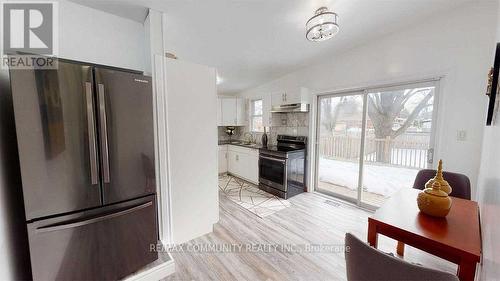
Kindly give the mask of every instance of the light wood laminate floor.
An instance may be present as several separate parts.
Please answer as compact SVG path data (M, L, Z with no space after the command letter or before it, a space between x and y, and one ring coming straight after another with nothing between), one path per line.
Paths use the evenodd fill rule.
M240 244L277 245L295 245L295 250L314 244L343 246L345 233L350 232L366 241L367 229L367 219L370 213L340 201L312 193L304 193L289 199L292 206L265 218L260 218L247 211L220 194L220 221L214 226L214 232L188 242L183 246L218 245ZM278 246L277 251L256 252L246 251L223 253L177 252L172 254L176 264L176 273L170 276L166 280L346 280L344 255L342 251L338 252L327 249L315 253L292 251L284 251ZM405 259L412 262L416 262L429 267L455 273L457 268L453 264L413 248L406 246ZM384 237L379 237L379 248L387 252L395 252L396 242Z

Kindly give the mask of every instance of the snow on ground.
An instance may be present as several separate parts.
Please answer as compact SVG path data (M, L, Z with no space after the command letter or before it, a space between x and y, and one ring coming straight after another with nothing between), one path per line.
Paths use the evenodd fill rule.
M390 196L401 188L411 188L418 170L405 168L375 165L365 162L364 168L363 185L363 189L368 192L382 195L386 197ZM356 191L358 184L358 180L359 164L354 162L350 162L330 159L320 158L319 165L319 181L326 182L346 187Z

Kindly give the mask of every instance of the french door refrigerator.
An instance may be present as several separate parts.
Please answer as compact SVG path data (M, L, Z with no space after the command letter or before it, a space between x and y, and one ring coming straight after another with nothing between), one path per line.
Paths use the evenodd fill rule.
M137 73L63 60L59 60L57 70L11 70L10 74L22 180L22 186L27 224L33 280L99 280L120 279L157 259L157 253L150 251L150 245L157 243L158 235L156 215L153 110L151 78Z

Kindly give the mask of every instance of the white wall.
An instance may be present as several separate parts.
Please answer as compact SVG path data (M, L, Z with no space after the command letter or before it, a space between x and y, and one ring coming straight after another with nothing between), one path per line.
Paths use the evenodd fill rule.
M500 217L499 219L500 210L500 122L497 121L496 125L485 127L484 132L483 145L477 195L479 201L482 227L483 251L483 265L481 269L481 280L496 280L500 279ZM500 6L498 12L498 17L496 41L500 43ZM494 51L490 52L491 66L494 58Z
M59 5L59 57L64 58L143 71L145 70L146 59L145 42L145 33L143 25L140 23L101 11L83 6L68 1L60 0Z
M213 231L213 225L219 220L218 189L217 139L216 122L217 97L216 90L216 70L212 68L182 61L169 59L164 59L166 63L165 72L166 93L168 176L171 198L172 236L172 242L177 244L185 242Z
M241 93L240 96L257 96L273 92L292 89L301 86L311 89L316 93L320 92L414 80L444 75L441 85L439 112L439 123L437 135L439 139L435 156L444 159L445 169L467 174L475 186L478 172L484 120L485 88L485 76L490 63L495 29L494 25L497 3L492 1L475 1L455 10L444 12L422 20L416 24L388 36L340 54L327 57L321 62L260 86ZM467 130L467 141L456 141L457 130Z
M485 129L481 165L481 170L479 175L479 179L477 197L480 204L481 223L482 231L483 266L481 272L481 280L496 280L500 279L500 181L500 124Z

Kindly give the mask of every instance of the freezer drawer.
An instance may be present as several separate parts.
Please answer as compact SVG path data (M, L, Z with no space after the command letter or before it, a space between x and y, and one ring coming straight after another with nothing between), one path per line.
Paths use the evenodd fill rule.
M28 224L29 239L33 279L38 280L113 280L120 279L134 272L157 259L157 253L150 251L150 245L157 243L156 205L155 200L155 195L97 209L61 217L38 221Z

